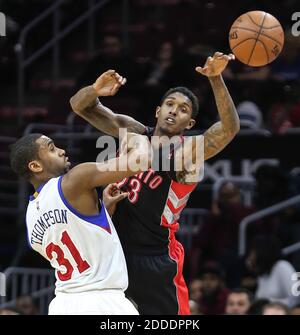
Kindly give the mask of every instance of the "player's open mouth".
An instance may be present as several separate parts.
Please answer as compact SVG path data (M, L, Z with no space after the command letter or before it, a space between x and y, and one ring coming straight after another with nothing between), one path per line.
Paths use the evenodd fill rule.
M165 119L166 123L174 125L176 122L174 121L176 120L171 117L168 117Z

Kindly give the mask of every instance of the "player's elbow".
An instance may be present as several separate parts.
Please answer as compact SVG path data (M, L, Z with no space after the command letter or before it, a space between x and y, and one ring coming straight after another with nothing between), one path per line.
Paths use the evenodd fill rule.
M79 107L77 102L76 95L75 95L71 97L69 101L72 109L76 114L80 114L81 112L80 108Z
M235 121L227 131L228 136L232 138L233 138L237 135L240 130L240 121L237 117L237 121L236 119Z
M240 120L238 119L235 123L233 131L235 137L236 134L237 136L237 134L240 130Z

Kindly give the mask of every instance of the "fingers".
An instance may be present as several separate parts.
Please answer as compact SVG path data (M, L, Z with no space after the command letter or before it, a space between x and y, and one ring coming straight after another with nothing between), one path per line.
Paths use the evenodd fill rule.
M122 200L128 197L129 193L127 192L123 192L117 196L114 197L114 198L117 202Z
M107 71L104 73L108 75L113 75L115 72L116 71L111 69Z
M196 71L201 74L205 75L206 74L208 69L206 65L205 67L201 68L203 67L196 67Z
M224 54L220 52L215 52L213 57L215 58L220 57Z
M231 53L227 55L222 54L224 53L219 52L215 52L213 58L216 59L222 59L228 61L233 60L235 59L235 55ZM209 58L211 58L210 56Z
M119 89L121 85L118 83L114 85L111 90L111 95L115 95Z
M120 86L125 84L127 80L125 77L123 77L116 72L115 71L112 75L116 80Z

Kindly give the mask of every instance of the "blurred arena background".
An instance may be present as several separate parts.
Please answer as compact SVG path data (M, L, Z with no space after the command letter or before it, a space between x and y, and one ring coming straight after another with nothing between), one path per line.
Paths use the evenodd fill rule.
M169 87L187 86L199 97L200 111L194 133L200 134L218 118L209 81L195 72L195 66L204 64L206 57L217 51L229 53L228 33L233 21L244 12L259 9L270 13L278 19L286 31L284 49L276 61L262 68L251 68L236 61L230 64L223 75L241 118L241 131L225 150L206 164L205 178L193 193L181 220L181 227L178 237L185 246L185 277L190 287L191 305L195 314L235 314L228 307L233 296L239 298L252 314L263 314L267 307L294 314L300 314L300 299L297 295L297 278L290 276L300 270L300 163L297 145L300 141L300 37L292 36L292 14L297 11L297 0L288 0L279 3L272 1L208 0L90 0L86 1L64 0L1 0L0 11L6 15L6 35L0 38L0 270L6 274L7 296L0 297L0 311L4 314L6 309L23 314L45 314L53 292L54 275L44 260L28 248L26 241L25 211L30 190L26 182L17 179L9 167L9 145L22 135L34 132L46 133L66 149L73 163L95 160L99 151L95 146L99 133L70 111L69 98L82 86L92 84L99 74L112 67L129 80L116 96L102 99L103 103L115 111L132 116L146 125L155 125L154 111L162 95ZM252 249L256 249L256 262L261 264L260 271L253 271ZM272 280L273 291L264 290L269 284ZM268 302L280 302L274 306ZM274 273L274 266L280 270Z

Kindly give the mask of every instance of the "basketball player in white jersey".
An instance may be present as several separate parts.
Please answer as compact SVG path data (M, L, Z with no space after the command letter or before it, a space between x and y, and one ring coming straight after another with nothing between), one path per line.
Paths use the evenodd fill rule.
M139 314L134 306L124 295L128 282L127 270L124 256L118 236L104 204L99 202L99 198L95 187L112 183L135 174L132 168L132 162L144 162L145 169L149 168L151 160L148 151L148 138L138 135L133 135L135 144L128 148L127 154L103 163L83 163L69 170L70 164L64 150L57 147L51 139L41 134L30 134L18 140L12 147L10 159L13 170L21 176L25 177L33 186L35 190L34 195L30 197L26 217L28 240L30 246L48 260L55 270L56 278L55 297L49 305L49 314L97 314L110 315ZM105 164L107 168L105 172L101 169ZM117 167L114 172L112 168L114 163Z

